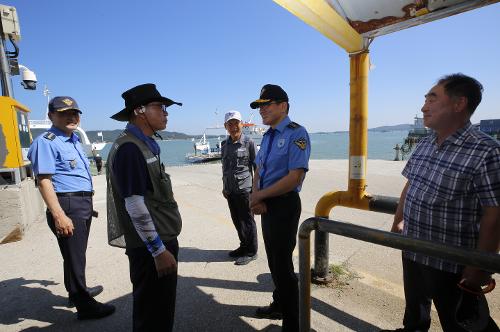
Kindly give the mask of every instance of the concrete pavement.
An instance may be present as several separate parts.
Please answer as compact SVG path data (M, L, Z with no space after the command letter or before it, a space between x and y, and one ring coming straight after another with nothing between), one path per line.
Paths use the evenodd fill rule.
M259 259L245 266L235 266L226 253L239 245L226 202L221 193L221 164L202 165L170 168L166 171L171 175L175 193L183 218L183 230L179 239L181 248L175 331L279 331L280 321L262 320L253 317L255 309L270 302L273 287L267 265L260 228L260 217L257 217L259 240ZM87 283L91 286L102 283L105 291L96 299L117 305L116 314L100 320L80 322L76 320L75 309L66 308L66 296L63 283L62 264L56 241L43 219L34 223L22 241L0 246L0 331L25 331L36 330L59 331L130 331L132 307L128 263L124 250L107 246L106 221L105 176L95 176L95 207L101 216L93 221L87 256ZM336 264L346 263L357 276L342 288L335 288L314 286L312 290L312 327L317 331L376 331L381 328L395 328L401 326L404 307L400 255L399 251L331 235L330 242L330 260ZM316 202L327 191L347 189L347 160L312 161L301 195L303 207L302 220L312 216ZM371 160L368 164L368 192L379 195L399 196L405 180L399 174L405 163ZM389 229L393 216L338 207L331 213L333 218L380 229ZM493 317L500 321L500 292L498 288L488 296ZM432 331L440 331L438 320L434 313ZM294 256L298 271L298 255Z

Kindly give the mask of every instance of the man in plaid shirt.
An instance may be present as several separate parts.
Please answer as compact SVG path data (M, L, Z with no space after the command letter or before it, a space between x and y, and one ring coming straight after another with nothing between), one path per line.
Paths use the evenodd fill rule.
M402 192L391 230L409 237L434 241L446 244L496 253L500 250L500 142L480 131L470 123L470 118L481 101L483 87L477 80L462 74L454 74L443 77L426 95L422 110L425 125L435 131L417 146L402 173L408 180ZM491 273L471 266L463 266L449 261L412 252L403 251L403 271L406 306L402 331L427 331L430 327L431 300L435 305L443 331L465 331L456 321L455 314L460 295L459 282L471 289L479 290L491 280ZM485 331L498 331L498 327L490 317Z

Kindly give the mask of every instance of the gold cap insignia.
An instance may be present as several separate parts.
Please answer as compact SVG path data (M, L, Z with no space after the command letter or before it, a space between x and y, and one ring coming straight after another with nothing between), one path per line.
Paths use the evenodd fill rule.
M63 99L62 102L64 102L67 106L71 106L73 103L74 102L70 99L66 98L67 99Z

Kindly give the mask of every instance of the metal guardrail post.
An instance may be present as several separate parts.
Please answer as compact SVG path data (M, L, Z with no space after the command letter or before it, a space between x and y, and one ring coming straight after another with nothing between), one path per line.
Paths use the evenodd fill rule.
M314 270L312 271L315 282L327 281L327 279L329 272L329 234L318 230L315 231L314 252Z
M311 324L310 254L310 232L313 230L331 233L355 239L401 250L407 250L437 257L455 262L461 264L474 266L495 273L500 273L500 255L492 253L483 252L473 249L457 247L431 241L409 238L398 234L322 218L313 217L306 220L301 224L299 231L299 270L300 274L299 293L299 326L301 332L309 332Z
M317 228L317 222L318 218L310 218L301 224L298 235L299 241L299 327L300 331L310 331L311 321L311 290L310 286L311 282L311 271L310 248L310 233Z

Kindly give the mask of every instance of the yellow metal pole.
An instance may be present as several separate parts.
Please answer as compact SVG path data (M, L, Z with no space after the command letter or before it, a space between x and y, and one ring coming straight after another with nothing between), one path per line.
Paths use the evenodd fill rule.
M369 60L369 54L367 50L361 53L350 55L350 117L349 140L349 179L348 192L352 193L354 200L361 200L364 196L366 185L367 138L368 102L368 82Z
M318 202L316 206L315 213L316 217L328 218L332 209L336 206L341 206L365 210L369 210L369 206L370 196L365 192L366 184L367 138L368 92L369 55L367 50L359 53L350 55L350 116L349 139L349 168L348 191L339 191L326 193ZM313 274L316 282L329 282L329 236L327 232L315 231L315 262Z
M367 135L368 105L368 84L369 62L369 51L364 51L360 53L350 55L350 116L349 139L349 168L348 191L339 191L326 193L317 203L315 211L315 216L328 218L332 208L336 206L343 206L366 210L369 210L369 196L366 192Z

